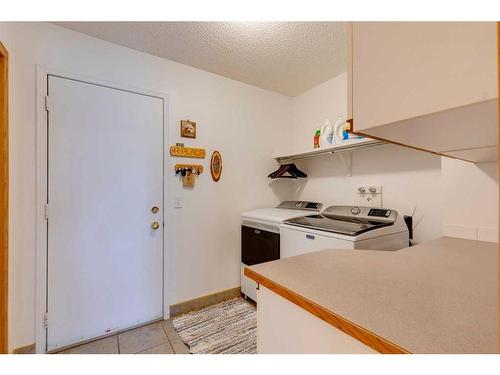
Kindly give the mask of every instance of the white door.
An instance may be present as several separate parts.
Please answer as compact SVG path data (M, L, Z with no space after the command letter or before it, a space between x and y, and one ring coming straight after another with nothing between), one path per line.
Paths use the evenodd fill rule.
M47 346L48 351L156 319L163 315L163 117L163 99L64 78L48 76L48 218L47 309L48 313ZM159 222L159 229L152 229L152 222ZM152 213L152 207L158 207L158 213Z

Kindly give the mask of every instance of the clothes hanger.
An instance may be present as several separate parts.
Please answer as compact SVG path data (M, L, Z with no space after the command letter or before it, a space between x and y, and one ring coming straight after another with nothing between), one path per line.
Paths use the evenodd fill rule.
M289 168L289 172L299 178L307 178L307 174L306 174L296 167L296 165L292 163Z
M298 177L293 169L291 164L285 164L283 169L277 173L276 178L294 178L294 179L298 178ZM290 176L286 176L285 173L288 173L289 175Z
M290 165L291 164L284 164L280 166L279 169L269 175L269 177L273 179L278 178L296 178L298 177L289 172ZM291 175L289 176L284 176L285 172L286 174L287 172Z
M291 163L292 164L284 164L280 166L277 170L268 175L268 177L273 179L278 178L306 178L307 176L306 174L298 169L295 164ZM283 174L287 173L291 176L286 176Z
M277 177L281 172L285 172L286 170L286 164L283 164L279 166L278 170L275 171L268 175L269 178L273 178L273 179Z

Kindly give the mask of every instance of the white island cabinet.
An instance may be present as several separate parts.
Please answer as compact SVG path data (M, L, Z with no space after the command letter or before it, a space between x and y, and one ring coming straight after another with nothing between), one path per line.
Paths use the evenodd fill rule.
M367 354L376 352L371 348L329 324L279 295L260 285L257 295L257 353L262 354Z
M475 354L498 353L498 243L443 237L397 251L381 251L328 249L280 259L245 268L245 275L260 285L257 295L257 353L340 353L435 354Z

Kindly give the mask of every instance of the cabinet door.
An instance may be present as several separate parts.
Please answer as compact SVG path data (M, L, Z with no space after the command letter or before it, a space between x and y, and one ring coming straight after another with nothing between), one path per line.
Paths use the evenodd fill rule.
M492 22L355 22L352 26L352 51L353 107L355 122L355 129L360 131L375 126L394 122L490 99L497 97L496 66L496 24Z
M497 119L497 57L496 22L355 22L350 25L349 43L350 51L349 71L350 81L349 109L353 119L354 131L441 154L460 157L461 151L488 147L496 149ZM470 151L467 156L478 154Z

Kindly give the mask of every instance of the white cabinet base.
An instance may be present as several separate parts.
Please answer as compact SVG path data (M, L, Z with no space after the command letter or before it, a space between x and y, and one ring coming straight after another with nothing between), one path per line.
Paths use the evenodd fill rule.
M261 285L257 293L257 354L368 354L377 352L348 335L266 288Z
M241 263L240 268L240 277L241 291L246 297L250 298L254 301L258 300L257 299L257 283L244 275L244 268L247 267L245 264Z

